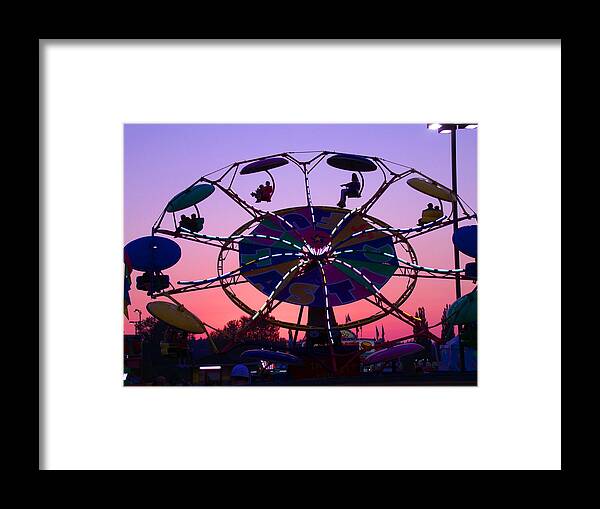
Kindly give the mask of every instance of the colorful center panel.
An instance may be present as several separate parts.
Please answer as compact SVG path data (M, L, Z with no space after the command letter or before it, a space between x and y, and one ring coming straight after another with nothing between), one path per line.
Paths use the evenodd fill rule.
M373 295L390 279L398 266L392 236L382 232L359 233L375 227L359 214L348 215L346 211L329 207L313 207L314 221L309 206L283 210L263 219L239 245L241 273L255 287L267 296L273 295L274 300L312 307L322 307L326 305L325 285L319 263L323 266L330 307L348 304Z

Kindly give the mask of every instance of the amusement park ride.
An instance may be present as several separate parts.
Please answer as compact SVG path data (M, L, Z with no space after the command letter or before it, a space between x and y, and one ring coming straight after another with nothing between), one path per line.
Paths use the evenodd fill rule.
M421 318L408 313L401 308L413 291L419 278L466 280L476 282L476 262L467 263L464 269L443 269L420 265L410 240L466 220L477 220L477 215L462 198L443 185L414 168L377 157L323 151L318 152L288 152L237 162L203 176L170 200L152 227L151 235L134 240L125 246L125 259L130 269L141 271L136 287L155 299L146 306L150 314L176 328L192 333L207 334L212 327L185 308L177 299L177 295L219 287L232 302L250 317L249 325L260 317L294 333L288 351L251 348L242 353L243 358L288 364L290 373L300 377L309 377L325 373L329 376L355 374L358 360L365 366L417 354L423 348L410 336L366 347L359 344L350 349L341 342L344 333L391 315L419 330ZM378 189L357 208L347 209L343 200L335 207L312 204L309 177L318 165L352 173L357 186L346 193L347 198L362 198L365 173L380 174L382 179ZM402 180L414 190L434 199L414 227L394 227L368 213L386 192ZM215 275L209 278L178 281L176 288L162 271L174 265L182 257L179 245L168 237L213 246L218 250ZM203 224L197 204L209 198L216 191L222 192L251 217L228 236L202 234ZM275 172L300 171L304 182L305 205L272 211L257 209L257 203L269 202L275 191ZM475 290L453 303L446 318L453 325L472 323L476 320L476 294ZM371 315L341 324L336 319L334 308L362 300L369 302L374 307ZM251 194L258 202L252 205L235 192L236 180L257 172L268 176L269 181ZM477 258L476 224L457 228L453 236L454 245L467 256ZM266 296L262 305L255 309L236 293L236 286L246 282ZM282 302L297 306L297 320L292 322L277 318L272 314ZM393 277L407 280L400 294L388 298L381 290ZM235 270L225 270L225 261L232 252L237 261ZM438 344L444 341L429 330L437 324L420 331ZM236 345L233 340L220 350L213 344L214 353L224 353ZM296 342L300 330L305 334L305 341ZM190 218L180 213L195 211Z

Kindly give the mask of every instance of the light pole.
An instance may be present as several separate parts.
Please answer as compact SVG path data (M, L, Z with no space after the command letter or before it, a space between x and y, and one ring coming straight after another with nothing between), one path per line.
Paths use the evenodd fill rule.
M141 321L141 312L138 308L133 311L138 314L138 320L136 321L131 321L129 322L134 324L134 331L136 336L138 335L139 331L138 326L139 328L139 324ZM143 381L143 365L144 361L143 356L143 341L140 337L140 377Z
M452 174L452 191L455 197L458 196L457 189L457 164L456 135L457 131L461 129L476 129L479 125L475 123L435 123L431 124L427 124L427 128L442 134L451 134L451 152ZM460 370L465 372L464 346L460 338L461 327L458 325L459 334ZM452 203L453 229L454 233L458 228L458 203L456 199ZM461 291L460 276L457 272L455 279L455 287L456 299L460 298L462 293ZM454 246L454 269L460 269L460 253L456 246Z

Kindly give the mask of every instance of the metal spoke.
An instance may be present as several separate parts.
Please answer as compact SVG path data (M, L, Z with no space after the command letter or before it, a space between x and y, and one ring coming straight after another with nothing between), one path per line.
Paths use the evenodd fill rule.
M245 268L253 264L270 259L275 258L282 256L289 256L300 257L304 255L300 253L293 253L279 253L266 255L250 261L246 262L236 269L218 276L201 280L181 281L176 282L182 285L198 285L212 282L221 280L241 272Z
M416 270L442 274L452 274L463 273L465 269L440 269L427 267L411 263L403 259L389 253L381 252L376 253L370 253L377 255L386 256L393 259L396 259L400 262ZM355 250L349 249L347 250L336 251L331 254L334 255L338 255L348 253L367 253L363 250Z
M330 234L331 240L332 240L337 232L338 228L342 227L341 226L349 217L358 212L359 208L355 208L344 215L332 230ZM332 247L332 241L329 241L328 247Z
M290 231L295 231L296 229L291 223L282 216L279 215L274 212L268 211L263 215L270 215L275 217L280 220L286 225L290 228ZM308 243L305 239L301 238L300 240L304 243L304 247L308 247Z
M397 313L395 309L390 309L383 304L381 300L375 297L371 298L366 296L365 300L390 315L401 320L402 321L412 326L415 323L410 322L401 314Z
M248 328L257 318L263 314L263 312L269 308L270 304L283 287L282 285L290 279L295 271L303 267L307 262L301 260L298 264L291 268L282 278L268 297L259 310L255 312L255 313L245 325L237 331L238 334ZM236 341L232 338L230 342L224 347L223 351L227 351L230 346ZM281 304L281 302L271 308L271 310Z
M252 321L262 314L262 313L268 305L276 296L280 292L283 287L282 285L292 278L294 272L302 267L308 263L304 260L300 260L300 262L290 269L282 278L277 284L265 302L258 311L257 310L251 319Z
M163 235L167 235L176 238L180 238L205 245L222 248L228 243L229 237L225 238L228 240L212 240L201 238L195 237L184 232L180 232L160 229L153 233L159 233ZM235 247L228 247L229 250L236 251L240 251Z
M242 241L247 239L256 238L272 240L278 241L295 248L298 250L302 250L303 246L278 237L266 235L258 234L234 235L233 236L225 237L216 236L200 234L192 232L186 229L181 230L196 238L201 238L210 240L214 240L228 242L235 242Z
M367 229L352 233L348 236L332 245L332 249L333 249L351 239L372 232L387 232L395 234L405 234L415 232L420 232L426 230L431 231L432 228L442 223L448 216L442 216L444 217L421 226L408 228L380 227L367 228Z
M329 308L329 300L326 277L322 263L318 261L319 268L321 273L323 284L325 301L327 324L327 330L330 342L333 344L333 337L331 329L331 324Z
M221 280L217 282L209 283L205 286L198 285L196 286L179 288L168 291L161 294L157 294L157 296L163 295L171 295L188 293L196 291L200 291L215 288L221 288L222 286ZM250 284L250 282L246 280L232 279L232 281L223 283L227 286L239 285L244 284Z
M449 217L444 216L433 221L417 227L403 228L395 228L391 227L381 228L376 227L363 230L362 231L353 233L349 238L353 238L363 234L376 231L381 232L400 233L402 234L416 232L424 230L432 227L437 225L441 223Z
M225 187L218 182L220 181L214 181L204 178L200 180L202 180L207 182L220 189L221 191L252 216L256 218L260 217L262 215L262 211L254 207L236 193L231 189Z
M336 258L331 261L334 263L340 264L350 269L359 276L363 282L363 286L370 289L387 305L391 308L397 310L404 318L407 323L414 324L421 321L420 319L409 314L396 307L393 303L388 300L372 282L357 269L346 262L340 260Z
M311 196L310 192L310 188L308 178L308 174L305 167L304 169L303 167L303 171L305 182L305 187L308 206L309 206L312 220L313 224L313 227L316 223L315 220L314 213Z
M435 231L448 226L453 225L453 221L450 220L430 228L425 231L420 231L409 234L406 237L407 240ZM458 222L474 218L471 216L458 217L457 222Z
M360 208L361 213L367 213L375 204L387 190L392 185L400 179L395 175L388 181L384 181L374 194L370 197L368 201L363 204Z

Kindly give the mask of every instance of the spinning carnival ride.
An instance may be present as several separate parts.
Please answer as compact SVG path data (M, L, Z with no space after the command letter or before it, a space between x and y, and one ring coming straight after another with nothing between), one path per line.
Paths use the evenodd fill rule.
M177 328L195 333L205 333L207 324L187 310L175 297L180 294L220 287L231 301L251 318L249 324L260 317L279 326L293 331L294 344L300 330L307 334L303 351L290 346L289 353L277 352L301 364L303 356L321 353L330 359L323 364L331 374L339 371L336 359L349 355L341 352L342 331L352 330L391 315L418 329L421 319L402 310L401 306L411 295L419 278L476 280L475 262L464 269L440 269L420 265L410 240L461 221L476 219L476 213L458 196L449 189L416 169L377 157L323 151L319 152L287 152L234 163L205 175L171 199L152 227L152 235L130 242L125 248L126 264L145 273L137 279L137 288L148 292L151 297L166 299L150 302L146 308L154 316ZM364 186L364 173L380 173L382 180L377 190L355 209L317 205L312 202L309 179L311 173L319 164L360 176L360 187L347 194L347 198L361 198ZM402 180L415 190L435 199L439 205L425 211L417 226L397 228L369 215L369 211L390 188ZM176 263L181 255L180 247L165 236L212 246L218 249L215 275L209 278L178 281L175 288L162 271ZM207 199L217 190L222 192L250 216L250 220L229 235L219 236L201 233L204 224L196 204ZM300 171L304 182L305 205L271 211L257 209L258 202L268 201L275 192L275 172ZM269 176L267 199L261 200L260 189L254 194L257 204L251 205L234 190L237 180L255 172ZM333 309L361 300L372 303L374 313L339 325ZM454 242L468 256L476 257L476 225L457 229ZM236 286L247 282L265 296L262 305L255 309L236 293ZM276 318L273 313L283 302L298 307L297 320L293 322ZM381 290L392 277L406 279L406 285L399 295L385 296ZM234 270L225 270L225 261L231 253L238 261ZM184 215L178 224L176 214L195 209L191 219ZM387 348L406 341L397 340L383 345ZM265 350L264 360L272 359L274 354ZM254 350L247 357L260 357L260 351ZM444 204L457 212L445 213ZM427 331L433 341L442 340ZM233 345L233 341L221 351L225 351Z

